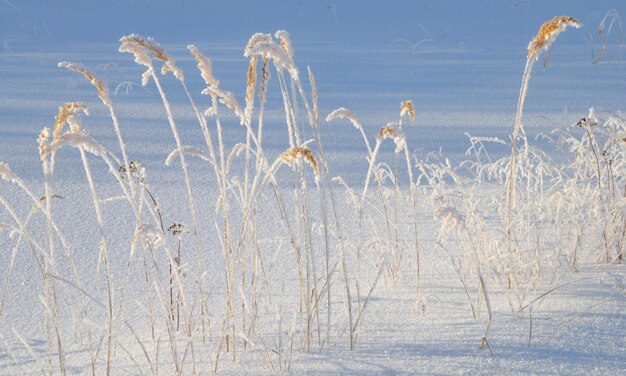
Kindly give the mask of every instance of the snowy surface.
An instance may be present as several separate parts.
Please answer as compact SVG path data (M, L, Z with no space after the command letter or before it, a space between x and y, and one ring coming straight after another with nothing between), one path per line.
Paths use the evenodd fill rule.
M52 127L59 107L70 101L83 101L90 110L80 123L102 145L121 156L109 114L92 86L79 75L57 67L60 60L81 63L102 79L109 88L130 159L140 161L167 225L177 221L190 225L184 181L176 159L169 168L164 161L176 147L156 85L141 86L142 67L136 65L131 55L118 53L120 37L133 33L155 38L184 71L188 88L202 112L211 105L209 97L199 95L205 86L185 46L193 43L212 61L214 76L244 104L248 63L242 53L250 35L284 29L290 33L297 67L308 91L307 65L316 77L322 142L332 176L340 176L359 196L368 168L367 152L359 134L346 120L324 121L328 113L342 106L356 114L372 144L380 127L397 120L401 101L412 100L416 122L403 128L412 156L424 159L434 151L458 166L469 146L468 135L510 140L528 42L543 22L559 14L577 17L584 26L561 34L550 52L547 67L537 61L530 82L523 120L529 141L540 147L551 147L535 136L574 125L592 106L602 119L626 111L626 50L619 21L606 36L606 54L598 64L592 64L600 49L598 24L611 9L626 17L624 1L541 1L537 0L473 1L217 1L184 0L36 1L0 0L0 157L37 197L44 195L44 178L36 139L44 127ZM341 277L335 270L330 342L318 347L317 339L326 337L326 308L320 311L310 352L303 343L296 263L272 190L267 188L258 202L258 235L266 275L263 279L256 347L242 351L243 333L239 333L237 354L220 349L219 371L239 374L288 372L322 374L626 374L626 274L623 263L600 264L590 255L575 268L550 264L538 282L512 290L492 274L490 295L493 315L487 347L479 348L488 315L475 276L466 280L480 314L475 320L464 288L450 261L463 258L460 242L448 242L443 250L432 203L420 200L417 206L421 255L420 287L416 292L415 265L410 246L402 256L399 274L392 276L385 267L364 310L353 350L349 349ZM168 258L158 253L159 270L150 269L150 286L145 286L142 250L129 257L135 221L108 166L91 155L91 169L102 204L117 316L111 374L174 374L170 343L177 343L179 356L185 355L183 374L206 374L214 369L225 306L224 261L216 228L221 227L213 170L205 161L187 155L203 253L201 277L208 311L206 343L196 331L193 367L185 334L170 340L155 294L167 281ZM57 153L53 182L53 217L70 245L75 270L56 238L60 316L67 374L104 374L106 358L107 293L98 252L99 232L80 154L76 148L65 147ZM4 203L0 211L0 283L7 300L0 315L0 375L48 373L48 346L52 346L51 370L59 374L55 337L46 328L43 282L31 249L10 227L15 223ZM360 280L362 290L352 295L361 305L377 276L380 255L375 245L363 248L358 273L355 249L363 245L357 215L344 188L335 183L353 289ZM289 147L277 72L272 71L264 117L263 148L271 162ZM206 150L196 119L181 85L170 75L160 76L184 145ZM312 179L307 180L307 195L319 275L324 267L321 196ZM24 221L34 204L15 184L0 180L0 194ZM188 262L184 284L191 302L195 299L195 256L191 234L182 236L183 260ZM237 118L221 106L225 145L245 142L246 132ZM382 214L375 206L368 212L370 235L373 239L384 238ZM37 212L27 227L35 242L45 245L45 218ZM286 203L294 197L288 167L281 167L279 189ZM158 320L156 340L151 337L145 295L150 289ZM474 190L481 197L504 197L503 188L487 182ZM381 145L381 159L394 167L392 142ZM506 157L508 145L490 145L492 158ZM19 240L6 293L4 283L15 246ZM314 137L300 112L304 140ZM375 203L378 197L372 182L366 201ZM400 191L408 191L406 174L399 176ZM244 164L239 157L231 168L237 172ZM411 231L407 214L400 230ZM241 211L230 220L241 221Z

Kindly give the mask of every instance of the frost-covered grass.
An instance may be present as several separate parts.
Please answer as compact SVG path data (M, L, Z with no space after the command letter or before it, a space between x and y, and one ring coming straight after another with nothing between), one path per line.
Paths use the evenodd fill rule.
M3 273L0 343L0 370L7 373L200 374L223 370L235 373L288 371L301 372L450 373L623 372L625 283L623 265L626 230L626 120L618 113L590 111L576 123L560 123L540 140L529 139L522 125L519 105L511 141L492 135L468 137L465 157L459 161L440 152L416 150L410 137L421 114L409 97L396 104L397 111L380 110L388 120L373 129L363 126L357 111L341 108L321 114L315 70L296 65L290 35L281 30L273 34L253 34L244 50L247 65L241 90L228 91L208 57L195 45L171 55L151 39L133 35L122 38L120 51L129 52L144 72L134 75L164 107L151 107L143 114L169 129L167 133L148 128L132 132L132 121L118 116L126 98L114 96L88 66L60 63L68 80L87 80L96 90L80 93L113 127L92 131L83 102L62 103L51 129L43 128L38 139L41 174L28 171L25 181L5 163L0 164L2 190L0 194ZM351 135L349 157L327 147L335 133ZM152 133L172 136L172 141L158 147ZM350 122L356 130L336 132ZM528 82L524 77L521 103Z

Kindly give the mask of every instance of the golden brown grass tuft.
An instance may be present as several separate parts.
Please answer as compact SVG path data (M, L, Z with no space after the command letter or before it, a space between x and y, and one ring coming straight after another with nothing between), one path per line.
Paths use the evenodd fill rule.
M565 30L567 26L571 26L577 28L581 27L581 23L575 18L567 16L557 16L543 24L540 28L537 34L531 41L528 47L528 59L532 59L538 56L542 49L548 49L555 39L557 35Z
M377 141L381 141L387 138L392 138L394 139L398 137L397 133L392 127L388 126L383 126L385 127L381 127L377 136Z
M314 156L310 149L303 147L295 147L289 149L281 154L280 158L284 163L289 164L293 161L301 157L310 165L313 170L315 176L318 177L318 166Z
M60 139L63 126L69 119L72 116L76 113L80 111L87 113L87 107L83 103L79 102L68 102L63 106L59 108L59 111L55 120L53 131L53 137L52 141L56 142Z
M411 122L415 122L415 115L413 106L411 100L406 100L401 103L400 112L400 116L408 115Z

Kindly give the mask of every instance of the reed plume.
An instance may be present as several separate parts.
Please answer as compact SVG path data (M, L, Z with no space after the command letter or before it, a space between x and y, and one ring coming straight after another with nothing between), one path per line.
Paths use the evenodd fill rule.
M569 26L577 28L580 28L581 24L577 19L567 16L557 16L543 24L540 28L537 34L530 42L528 48L528 59L537 59L541 51L549 49L552 43L557 39L555 38Z
M120 44L119 51L131 53L135 56L135 62L148 68L142 76L142 85L147 85L148 80L153 72L153 65L150 56L163 63L161 74L164 75L169 71L180 81L184 81L184 73L175 64L172 58L151 38L145 38L135 34L131 34L120 39Z
M78 73L84 76L96 89L98 93L99 97L105 105L110 105L110 101L108 95L108 91L106 87L102 81L98 79L90 72L84 67L78 64L69 62L59 62L58 66Z
M411 122L412 124L415 120L415 115L413 106L411 100L406 100L401 103L400 112L400 118L401 120L404 116L408 115Z
M397 124L391 123L387 125L380 128L376 139L377 143L381 143L384 139L391 138L396 145L395 153L400 153L406 146L406 141L405 136L400 127Z
M310 149L303 147L294 147L296 148L291 148L281 154L280 157L281 161L286 164L291 164L291 162L299 158L303 158L311 167L314 173L317 182L318 176L318 165L314 156Z
M209 59L204 56L194 45L188 45L187 47L190 52L196 61L199 70L203 79L208 86L215 87L219 87L219 81L213 76L212 69L212 65Z
M557 16L543 24L540 28L537 34L529 43L526 63L516 111L514 129L511 142L512 143L509 169L506 184L506 216L507 234L511 232L511 214L515 199L515 188L517 148L517 143L522 124L522 115L528 84L531 74L533 64L538 58L541 51L548 49L555 40L557 36L569 26L578 28L582 25L577 19L567 16Z

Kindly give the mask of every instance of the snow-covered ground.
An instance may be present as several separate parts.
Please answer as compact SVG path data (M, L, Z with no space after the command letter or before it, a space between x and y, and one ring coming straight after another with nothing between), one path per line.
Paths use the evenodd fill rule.
M216 369L227 373L466 374L626 374L626 273L617 256L598 260L604 249L623 250L624 237L610 238L607 228L619 235L624 223L624 147L609 137L623 137L626 96L626 53L620 16L626 15L623 1L486 1L216 1L184 0L36 1L0 0L0 163L0 173L9 178L6 165L40 201L38 205L13 181L0 180L0 375L52 374L206 374ZM290 146L278 71L271 67L263 116L262 155L253 144L246 154L246 129L225 105L205 118L217 146L216 118L220 118L226 157L234 146L225 189L229 208L225 212L214 166L188 152L186 156L198 231L193 233L185 181L177 158L167 167L164 161L177 146L156 84L140 85L145 67L136 64L131 54L118 52L120 36L136 33L157 40L185 73L185 83L201 112L211 106L211 97L199 94L206 86L186 45L193 43L210 59L221 89L231 91L244 107L249 60L242 53L254 32L273 33L280 29L289 31L304 94L312 107L307 66L315 77L322 154L315 141L306 143L316 159L321 178L316 182L307 164L303 169L276 164L276 173L259 172L263 185L258 197L251 196L256 154L272 165ZM563 177L582 172L574 187L546 177L546 191L520 184L520 215L514 242L503 224L504 182L498 179L505 167L480 159L494 176L474 180L469 135L484 138L493 161L507 161L528 43L542 23L560 14L578 18L583 27L564 31L534 66L522 118L529 144L547 151L538 167L562 166ZM81 127L121 160L120 149L109 111L83 76L56 66L61 60L82 64L107 85L129 157L145 169L144 184L134 180L143 228L136 232L138 221L120 187L130 188L127 175L115 180L118 161L110 168L97 156L87 155L104 223L100 231L79 148L59 148L50 185L51 216L60 231L47 238L46 198L38 138L44 127L52 128L60 106L80 100L89 108L89 116L80 115ZM401 118L414 180L409 184L404 151L395 155L392 140L382 142L375 166L384 180L380 189L372 178L362 214L359 205L369 165L368 151L359 132L346 120L325 121L327 114L341 106L350 109L360 121L373 150L380 127L399 120L401 102L411 99L416 119ZM183 144L209 153L197 119L181 84L170 74L159 76ZM302 143L314 138L297 87L284 75ZM593 107L600 126L615 119L617 134L587 136L576 124ZM606 146L608 157L599 152L597 183L592 156L589 171L575 156L593 152L589 145ZM541 135L556 137L555 129L570 133L572 149L559 150ZM252 129L257 130L260 108L261 61L259 57ZM448 175L438 186L434 177L448 166L464 181L457 185ZM166 228L182 221L190 231L173 237ZM180 248L183 266L179 273L169 273ZM245 185L245 155L251 155L249 182ZM602 47L601 28L606 48L602 60L592 65ZM419 241L419 286L414 243ZM156 241L154 235L165 237L165 246ZM604 227L586 221L606 220ZM109 305L107 273L112 287ZM299 186L302 170L306 187Z

